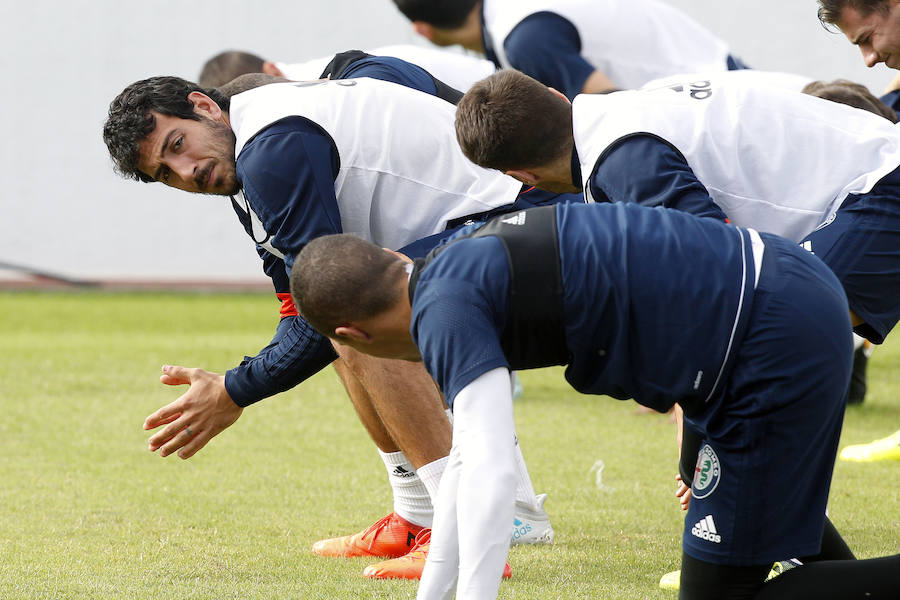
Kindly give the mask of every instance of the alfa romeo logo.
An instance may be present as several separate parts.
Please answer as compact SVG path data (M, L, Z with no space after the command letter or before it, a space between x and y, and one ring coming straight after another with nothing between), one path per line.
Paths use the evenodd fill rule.
M705 498L713 493L719 483L721 476L721 467L720 462L714 450L708 444L704 444L699 453L693 481L692 492L693 497L699 499Z

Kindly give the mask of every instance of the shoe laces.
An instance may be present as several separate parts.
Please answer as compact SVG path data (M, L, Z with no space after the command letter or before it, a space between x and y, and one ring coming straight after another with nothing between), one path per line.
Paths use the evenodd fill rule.
M423 551L424 547L430 544L431 528L424 528L417 534L413 545L410 550L408 554L412 554L418 551L419 552Z
M371 534L370 542L367 549L371 550L380 532L388 526L395 513L391 513L386 516L378 520L363 532L362 538L364 539Z

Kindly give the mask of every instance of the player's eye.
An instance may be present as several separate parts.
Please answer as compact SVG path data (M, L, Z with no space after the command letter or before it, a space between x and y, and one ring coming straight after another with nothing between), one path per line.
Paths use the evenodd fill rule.
M181 148L184 138L185 137L181 136L174 142L173 146L173 150L178 150Z

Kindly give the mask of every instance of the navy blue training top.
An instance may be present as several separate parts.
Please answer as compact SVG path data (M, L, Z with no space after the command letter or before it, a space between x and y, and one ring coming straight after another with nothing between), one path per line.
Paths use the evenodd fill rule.
M900 90L894 90L883 95L879 98L884 104L896 111L900 111Z
M596 68L581 56L582 43L576 27L568 20L560 15L550 12L539 12L528 16L515 26L503 43L510 64L517 69L550 87L559 90L571 100L583 90L585 82Z
M704 401L716 391L716 385L728 371L744 331L752 303L754 268L748 231L710 219L700 219L676 210L619 204L559 204L557 208L566 343L570 356L565 378L578 391L632 399L660 411L667 411L674 402ZM508 311L509 268L505 250L496 236L455 240L420 271L412 303L411 332L430 374L436 379L451 406L460 390L493 368L510 366L499 343Z
M673 208L699 216L726 221L726 215L711 197L679 150L663 139L650 134L642 133L625 137L617 141L599 158L589 180L590 190L596 202L628 202L651 206ZM573 154L573 181L582 182L577 154Z
M528 16L515 26L504 40L491 40L482 16L482 34L486 58L492 61L498 68L502 66L493 48L495 43L502 43L509 63L517 69L546 85L560 91L571 100L582 91L588 78L596 68L581 55L582 41L575 25L563 16L549 11L541 11ZM730 55L727 60L727 70L748 69L743 62Z
M247 143L237 158L236 171L245 195L266 228L278 240L278 248L286 258L282 260L258 246L257 250L264 261L264 270L271 278L279 298L290 299L289 272L294 258L308 241L324 234L342 233L334 183L338 173L339 158L331 139L317 124L300 116L283 119L262 130ZM238 405L245 406L293 387L328 365L336 356L328 340L294 313L282 318L271 342L254 357L246 356L240 365L226 372L226 390ZM403 85L434 95L437 91L433 80L423 68L392 57L369 57L352 64L338 78L370 77ZM241 210L235 210L249 235L253 236L249 222Z

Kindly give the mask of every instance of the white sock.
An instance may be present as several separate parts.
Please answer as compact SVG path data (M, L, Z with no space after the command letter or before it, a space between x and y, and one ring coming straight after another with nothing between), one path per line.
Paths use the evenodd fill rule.
M394 501L393 510L397 515L413 524L423 527L431 527L433 516L433 507L428 490L411 464L402 452L384 453L379 448L379 453L386 467L390 484L392 488Z
M424 465L417 470L420 479L428 491L433 503L437 497L440 482L445 468L448 462L449 457L444 457Z
M533 506L537 506L537 500L531 479L517 438L515 442L516 449L517 469L518 478L516 490L516 500Z

